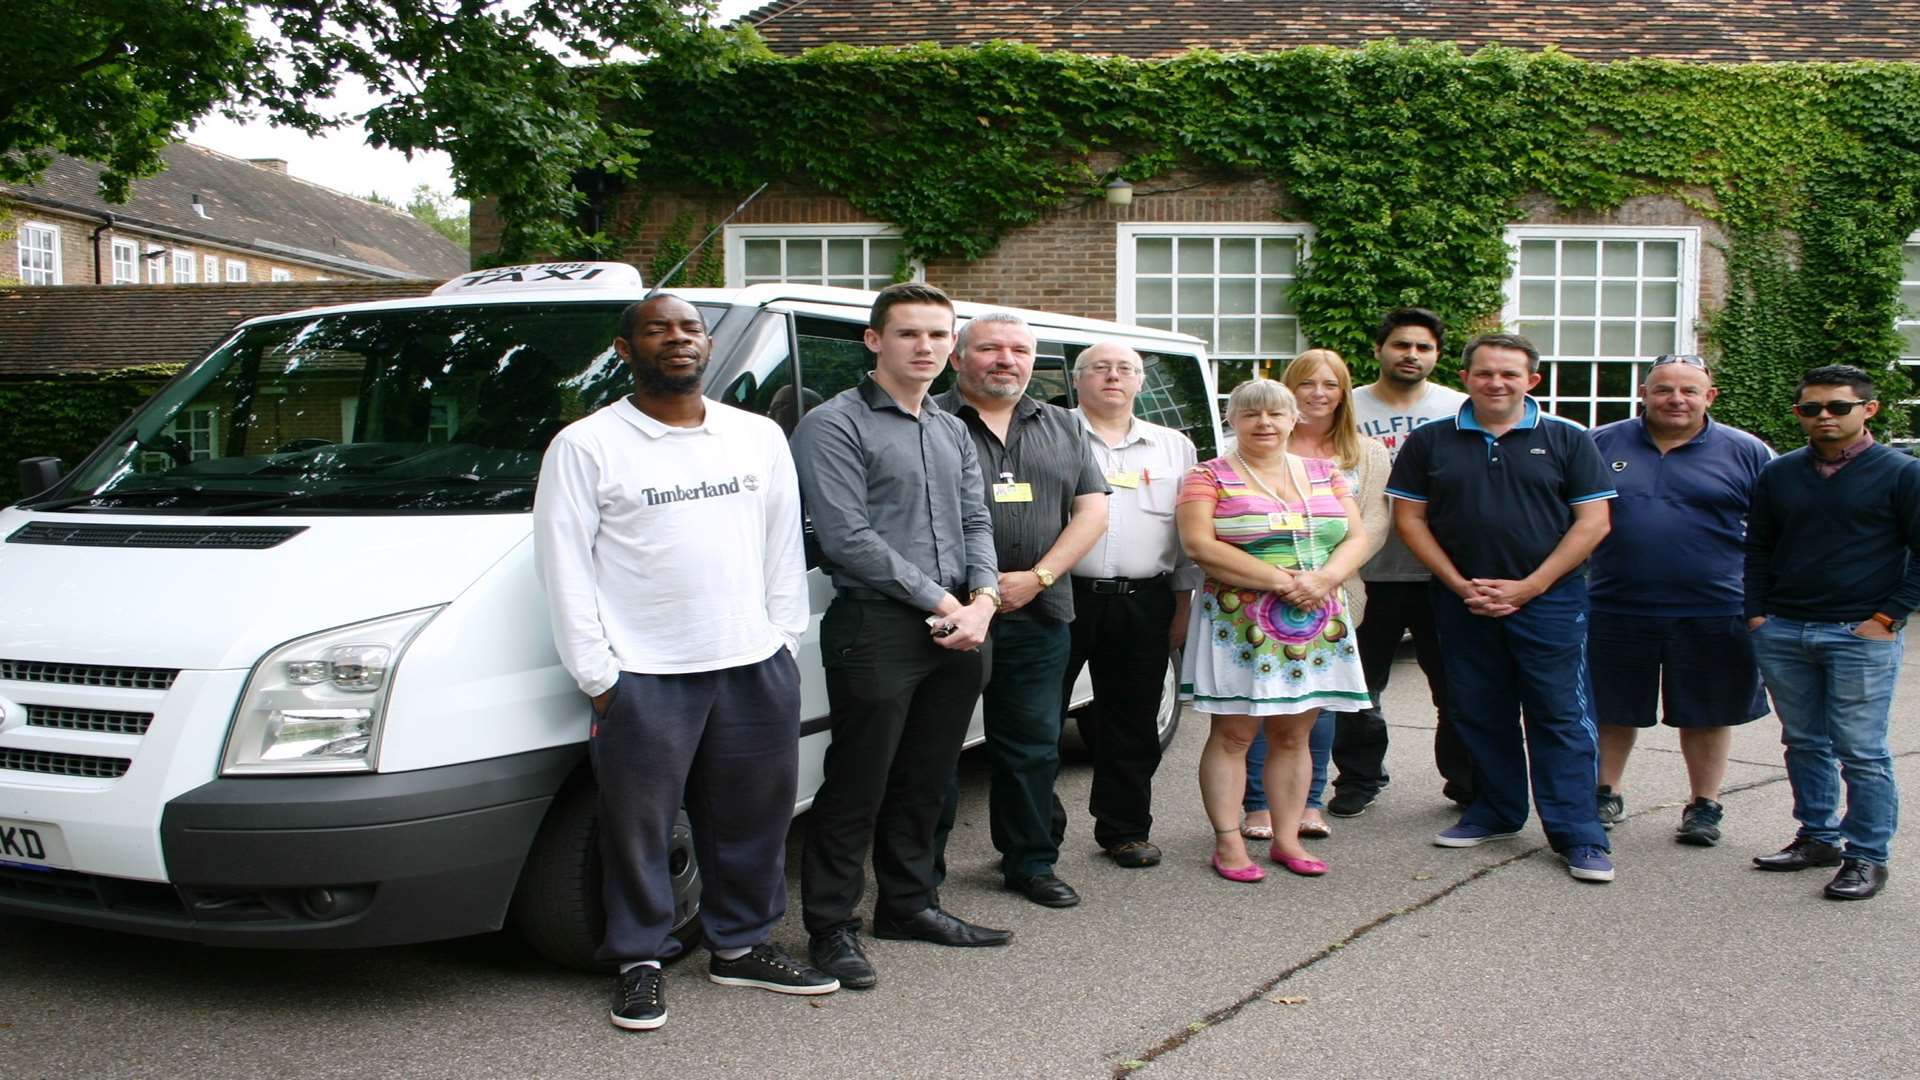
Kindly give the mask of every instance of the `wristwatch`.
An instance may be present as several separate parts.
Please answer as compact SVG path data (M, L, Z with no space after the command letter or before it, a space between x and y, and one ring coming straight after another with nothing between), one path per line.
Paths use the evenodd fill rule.
M1871 617L1873 621L1877 622L1890 633L1897 633L1904 629L1907 623L1907 617L1895 618L1880 612L1875 612Z
M996 610L1002 606L1002 599L996 588L989 586L974 589L969 596L969 603L984 595L989 599Z
M1040 566L1036 565L1031 571L1040 581L1043 588L1049 588L1054 585L1057 579L1054 573Z

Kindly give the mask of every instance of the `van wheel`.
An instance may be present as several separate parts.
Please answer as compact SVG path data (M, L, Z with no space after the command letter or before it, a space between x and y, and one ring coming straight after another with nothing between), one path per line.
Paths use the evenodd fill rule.
M609 971L613 966L594 959L605 929L601 887L602 879L597 832L597 788L590 775L568 784L554 800L526 861L509 910L509 923L538 954L560 965L580 970ZM673 934L689 952L700 941L700 877L688 818L683 810L674 824L669 857L673 877L675 906Z

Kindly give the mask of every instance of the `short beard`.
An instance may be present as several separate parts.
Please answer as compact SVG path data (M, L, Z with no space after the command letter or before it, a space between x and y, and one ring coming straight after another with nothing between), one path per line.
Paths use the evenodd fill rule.
M703 359L692 373L682 376L670 376L650 367L634 364L634 371L637 388L649 396L667 397L696 394L700 391L707 362Z
M971 396L996 400L1013 400L1024 394L1024 388L1016 386L1001 386L983 380L977 381L970 378L958 379L963 390Z
M1424 374L1411 380L1399 373L1392 365L1382 365L1380 372L1380 378L1387 381L1391 381L1401 385L1411 386L1427 380L1430 375Z

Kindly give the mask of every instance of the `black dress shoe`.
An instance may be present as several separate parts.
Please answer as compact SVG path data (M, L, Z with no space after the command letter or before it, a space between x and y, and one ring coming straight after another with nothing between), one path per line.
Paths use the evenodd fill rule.
M1005 946L1013 936L1011 931L976 926L954 916L937 907L929 907L909 916L890 918L876 914L873 920L873 933L876 938L891 940L916 940L955 947Z
M1033 903L1054 908L1064 908L1077 905L1081 900L1073 888L1052 874L1044 874L1025 879L1007 879L1006 889L1022 894Z
M1847 858L1842 861L1840 870L1823 891L1828 898L1838 900L1862 900L1869 899L1878 894L1887 882L1889 874L1886 866L1870 863L1863 859Z
M1838 847L1805 837L1798 837L1780 851L1773 854L1754 857L1752 861L1760 870L1783 872L1798 871L1810 868L1836 866L1841 864L1844 854Z
M809 958L815 968L839 980L842 986L849 989L868 989L877 984L876 972L860 947L857 928L846 926L811 935L809 942Z

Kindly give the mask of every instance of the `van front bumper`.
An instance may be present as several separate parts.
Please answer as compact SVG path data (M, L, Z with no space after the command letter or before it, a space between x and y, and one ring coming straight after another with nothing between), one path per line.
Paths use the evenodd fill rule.
M95 927L238 947L325 948L380 946L449 938L500 929L522 866L552 798L584 759L584 746L573 745L446 767L394 774L223 778L186 792L166 804L159 829L169 882L159 883L64 871L39 872L0 866L0 912Z

